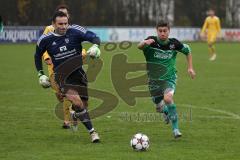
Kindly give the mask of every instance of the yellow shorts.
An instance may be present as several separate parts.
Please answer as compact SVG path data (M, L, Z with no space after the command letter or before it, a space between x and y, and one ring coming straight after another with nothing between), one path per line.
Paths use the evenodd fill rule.
M207 43L210 44L215 43L217 38L217 33L208 33L207 38Z

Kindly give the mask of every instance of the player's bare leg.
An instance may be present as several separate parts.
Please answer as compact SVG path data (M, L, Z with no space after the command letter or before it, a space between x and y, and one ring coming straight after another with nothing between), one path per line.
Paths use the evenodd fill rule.
M66 94L66 96L72 103L73 110L75 111L73 116L81 121L88 130L91 136L91 139L93 143L99 142L100 139L97 133L94 129L87 110L87 106L84 106L84 104L87 105L87 103L82 101L77 91L70 89L69 89Z
M74 114L75 116L75 111L71 110L72 106L71 104L70 110L70 114L72 125L72 129L74 132L78 130L78 122L77 118L75 118ZM87 109L88 105L88 101L86 100L82 100L83 104L83 107L84 105Z
M166 105L165 104L164 100L161 100L160 103L156 104L156 112L162 113L163 118L166 124L169 124L170 120L168 116L168 109Z
M172 124L173 134L175 138L178 138L182 136L182 135L179 130L178 125L178 116L176 110L176 105L175 105L173 100L174 90L171 88L167 89L166 90L164 93L164 101L166 105L168 108L168 116Z
M64 121L62 127L64 129L70 129L70 113L69 108L71 104L71 102L65 98L64 97L62 93L60 91L59 87L56 82L55 79L54 74L51 74L50 77L51 86L54 91L55 91L55 95L58 101L63 104L63 117ZM45 60L45 63L49 64L48 65L52 64L52 61L49 59Z
M214 42L209 42L208 45L209 52L210 58L209 59L210 61L214 61L216 58L216 53L215 46Z
M63 104L63 114L64 122L62 128L67 129L71 128L70 127L70 113L69 109L70 103L66 98L64 98L60 92L56 92L55 94L57 99L58 99L59 102Z
M71 103L67 98L63 98L63 109L64 119L64 123L63 128L65 125L67 129L69 129L71 124L70 121L70 109Z

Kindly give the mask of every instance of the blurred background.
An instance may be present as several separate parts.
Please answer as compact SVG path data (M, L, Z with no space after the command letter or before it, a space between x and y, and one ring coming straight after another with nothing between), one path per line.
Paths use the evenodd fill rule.
M223 31L223 40L240 40L240 33L238 29L232 30L232 28L238 28L240 25L240 0L49 0L7 0L0 0L0 14L5 28L5 32L16 29L16 26L25 26L20 29L37 29L28 26L40 26L40 32L30 33L31 35L36 34L37 38L41 33L44 26L51 24L51 18L57 5L62 4L69 6L72 23L90 27L101 36L104 41L122 41L121 35L127 34L125 30L112 30L112 27L117 28L121 27L128 28L135 27L135 32L130 34L136 37L132 39L131 37L124 35L131 41L138 41L148 34L153 34L153 31L147 29L147 28L152 27L152 29L159 20L168 20L173 27L188 28L188 29L178 30L173 30L171 35L179 37L180 40L190 41L199 39L198 33L207 15L207 10L211 8L215 10L217 16L220 18L222 27L227 29L227 38L224 29ZM1 42L5 36L5 43L7 35L1 34L0 37ZM140 30L136 29L136 27L145 27L147 30L142 29ZM15 28L9 27L7 26L14 26ZM108 29L103 31L103 28ZM22 41L17 38L17 41ZM186 35L183 37L180 35Z
M206 11L210 8L214 9L216 13L221 19L224 27L240 27L240 0L49 0L37 0L39 1L31 0L0 0L0 13L3 18L5 25L26 25L30 26L43 25L47 25L50 23L50 19L57 5L62 4L68 5L70 9L73 22L88 26L151 26L161 19L167 19L175 26L201 26L206 15Z

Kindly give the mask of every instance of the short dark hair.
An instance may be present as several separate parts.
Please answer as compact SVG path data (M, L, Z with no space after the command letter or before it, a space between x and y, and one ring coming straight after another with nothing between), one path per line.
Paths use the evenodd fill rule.
M67 14L65 14L65 13L60 11L56 11L53 16L52 19L53 23L54 22L56 21L56 17L67 17L68 18Z
M66 9L69 13L69 7L68 6L64 4L61 4L57 6L55 10L55 12L59 11L59 9Z
M170 28L169 22L167 21L162 20L158 22L156 26L156 28L161 27L166 27Z

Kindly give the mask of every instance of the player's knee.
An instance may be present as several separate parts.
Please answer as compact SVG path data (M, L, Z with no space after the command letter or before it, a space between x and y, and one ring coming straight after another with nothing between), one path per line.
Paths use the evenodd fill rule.
M73 104L78 105L79 105L79 103L80 99L78 95L66 95L67 99L70 100Z
M173 94L172 93L168 93L164 95L164 100L165 104L172 104L173 102Z
M73 90L68 90L66 94L66 98L74 103L75 102L79 100L80 100L80 98L78 94L76 94L78 93Z
M208 44L209 47L213 47L214 43L214 41L209 41Z
M83 105L86 109L88 106L88 101L86 100L82 100L83 104Z

